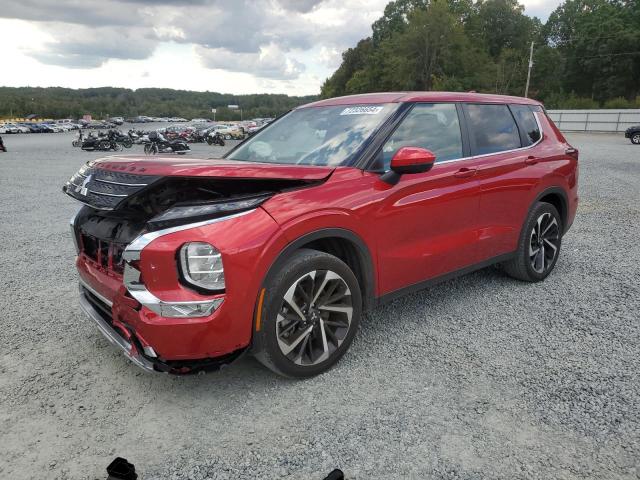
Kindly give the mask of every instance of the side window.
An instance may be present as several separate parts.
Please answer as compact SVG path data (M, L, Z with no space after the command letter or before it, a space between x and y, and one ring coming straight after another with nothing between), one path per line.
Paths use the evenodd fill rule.
M402 147L409 146L428 149L436 155L436 162L454 159L462 157L462 140L459 120L455 104L416 104L393 133L383 146L381 153L376 163L385 170L389 170L392 156Z
M470 134L475 144L475 154L479 155L515 149L521 147L521 142L519 132L515 121L507 105L481 104L469 104L466 106L469 119L469 124Z
M511 105L512 111L518 123L524 132L524 146L528 146L537 142L541 137L541 133L531 108L526 105Z

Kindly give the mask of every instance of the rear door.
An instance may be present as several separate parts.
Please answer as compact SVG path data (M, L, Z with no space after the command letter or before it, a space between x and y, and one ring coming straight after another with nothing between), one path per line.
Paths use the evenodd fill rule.
M512 252L516 249L521 226L529 207L530 193L539 179L527 167L536 162L537 145L541 138L540 128L529 105L485 104L465 104L464 109L466 122L469 133L471 152L474 157L480 189L478 254L481 261Z
M465 266L475 263L477 255L476 246L477 239L476 224L479 202L478 189L473 159L468 158L468 146L460 121L461 109L454 103L431 104L415 104L384 145L377 159L379 170L388 170L392 156L402 147L411 146L429 149L436 155L436 163L428 173L403 175L397 185L389 186L380 181L380 189L385 189L386 197L381 203L372 222L379 228L378 237L379 284L381 294L386 294L459 269Z

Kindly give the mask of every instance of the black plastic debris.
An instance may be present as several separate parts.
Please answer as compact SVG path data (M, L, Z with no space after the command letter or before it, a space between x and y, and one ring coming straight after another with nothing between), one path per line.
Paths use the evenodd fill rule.
M136 480L138 476L135 471L134 465L130 463L125 459L120 457L116 457L107 468L108 477L107 480Z

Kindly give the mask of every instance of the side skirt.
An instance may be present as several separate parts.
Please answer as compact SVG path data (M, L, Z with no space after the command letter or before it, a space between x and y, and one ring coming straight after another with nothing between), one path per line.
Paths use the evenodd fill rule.
M492 265L510 260L516 255L516 251L491 258L476 264L423 281L397 290L384 295L377 298L376 306L379 306L401 297L436 285L443 282L465 275Z

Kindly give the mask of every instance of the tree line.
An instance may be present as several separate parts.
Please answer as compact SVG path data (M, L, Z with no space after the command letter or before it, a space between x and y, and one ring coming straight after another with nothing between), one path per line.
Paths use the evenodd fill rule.
M523 96L525 90L531 41L535 44L529 96L543 101L548 108L640 108L640 0L567 0L553 11L546 22L524 14L524 6L512 0L396 0L387 5L382 16L372 26L372 35L343 53L341 66L322 85L321 94L323 98L367 92L414 90L475 91Z
M212 108L216 109L216 120L240 120L240 110L229 110L227 105L238 105L242 110L243 118L264 118L277 116L299 105L316 100L317 96L296 97L284 95L264 94L238 95L204 92L149 88L135 90L109 87L84 89L23 87L19 88L0 87L0 118L24 117L30 114L36 114L46 118L80 118L86 114L90 114L95 118L105 118L109 116L117 116L132 117L142 115L158 117L213 118Z

